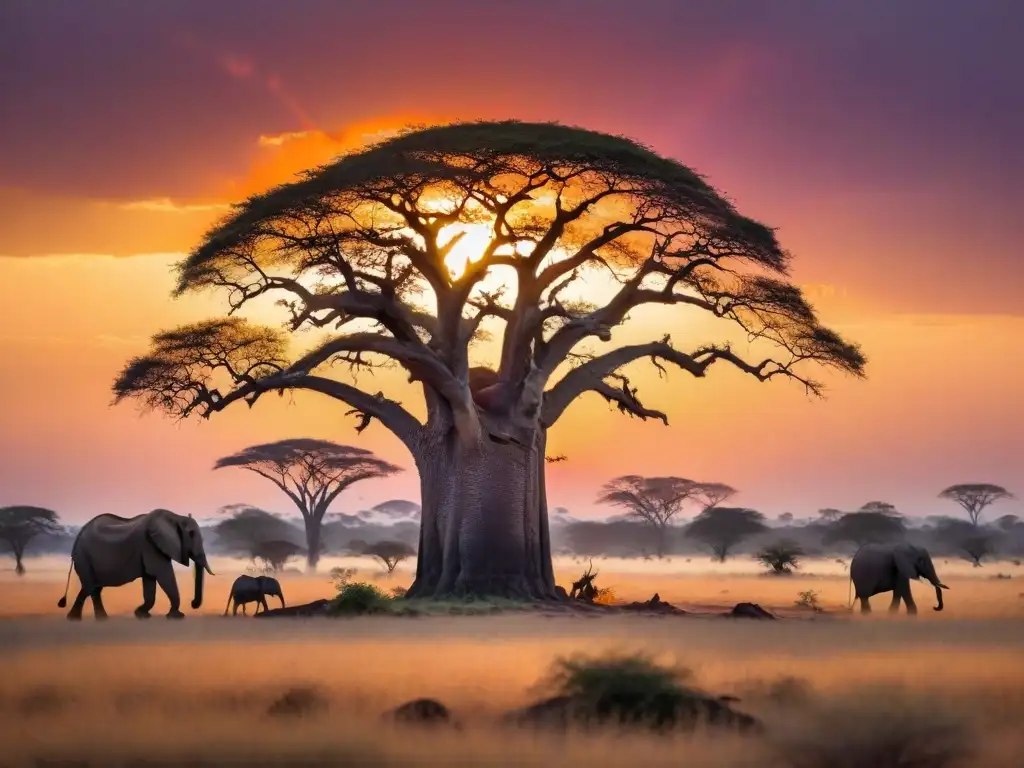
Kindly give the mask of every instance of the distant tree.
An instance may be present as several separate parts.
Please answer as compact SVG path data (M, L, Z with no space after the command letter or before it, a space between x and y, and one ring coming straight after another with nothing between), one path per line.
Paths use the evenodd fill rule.
M893 516L898 516L900 514L894 505L890 503L876 500L867 502L861 506L858 511L863 512L869 512Z
M713 507L703 510L684 531L684 535L708 546L719 561L724 562L733 548L747 538L767 530L764 515L752 509L740 508Z
M388 575L392 574L395 569L400 563L416 554L414 549L406 543L397 541L380 541L364 547L363 554L373 557L380 561L386 570Z
M1011 532L1020 522L1020 517L1014 514L1006 514L996 520L996 526L1001 530L1005 532Z
M759 561L773 573L778 574L791 574L793 570L799 567L799 559L805 552L794 542L787 540L782 540L765 547L755 554L755 559Z
M617 507L623 510L625 514L652 527L656 533L656 555L663 558L669 547L668 535L673 518L682 510L685 503L701 497L708 486L685 478L671 476L663 477L644 477L633 474L616 478L606 483L598 497L597 502Z
M832 523L839 519L844 513L840 510L832 508L819 509L818 514L821 520L826 523Z
M794 519L794 515L789 512L783 512L778 515L776 519L780 524L787 525L792 523Z
M704 508L708 508L716 506L737 494L737 490L727 484L715 482L709 482L707 483L698 483L699 487L696 494L697 499L701 501Z
M945 499L953 501L962 507L966 513L972 525L978 526L981 515L986 507L998 501L1015 498L1013 494L1001 486L990 484L961 484L951 486L940 492L939 497Z
M305 551L296 541L302 537L302 531L278 515L244 504L224 506L219 512L230 516L215 524L212 529L217 547L228 554L245 556L251 559L263 570L278 570L283 567L284 561ZM263 561L262 567L256 561Z
M344 403L359 419L359 429L378 422L408 448L419 471L424 509L419 565L410 596L479 595L556 598L544 492L546 434L578 398L594 393L630 416L667 422L667 413L648 407L622 370L643 360L699 378L728 366L759 382L793 379L817 396L823 389L804 368L824 366L860 377L867 363L858 348L824 325L791 277L790 258L773 229L739 213L732 203L686 166L625 138L563 125L506 121L460 123L411 131L352 153L239 203L178 266L176 293L219 290L227 314L156 334L147 353L128 362L113 387L118 400L129 398L179 417L205 417L275 393L303 391ZM690 345L661 334L594 354L586 347L604 339L644 307L672 307L719 320L724 331L742 339L748 358L727 338ZM411 408L340 379L340 366L362 367L395 365L417 386ZM266 298L280 297L286 324L256 325L235 314ZM501 334L489 367L470 365L470 347L486 333ZM608 274L617 282L615 292L597 305L587 300L587 279ZM289 355L289 342L316 328L316 344ZM490 494L490 485L519 491Z
M421 513L421 506L414 502L402 499L395 499L383 502L371 508L371 511L379 514L383 516L395 519L411 519L418 518Z
M214 468L237 467L251 471L271 481L287 494L301 513L305 526L307 561L309 570L314 571L322 551L321 538L322 521L331 504L340 493L353 484L362 480L387 476L400 472L400 468L378 458L369 450L311 438L294 438L249 447L217 461Z
M253 560L263 562L270 570L275 572L283 570L288 560L303 554L305 550L300 546L292 542L281 540L272 540L258 543L253 547Z
M983 558L994 553L996 548L997 538L995 533L969 521L949 518L938 525L935 534L937 539L955 551L971 563L975 567L981 567Z
M642 521L628 519L609 522L592 520L571 520L566 526L563 534L571 551L578 557L613 556L632 557L642 555L657 549L659 534L653 527Z
M905 536L906 526L902 519L886 512L874 511L858 511L844 514L828 526L823 537L823 543L851 542L859 547L873 543L882 543Z
M0 539L11 551L15 559L15 572L20 576L25 574L23 559L27 546L31 540L41 535L58 533L63 530L57 513L51 510L33 506L18 505L0 508Z

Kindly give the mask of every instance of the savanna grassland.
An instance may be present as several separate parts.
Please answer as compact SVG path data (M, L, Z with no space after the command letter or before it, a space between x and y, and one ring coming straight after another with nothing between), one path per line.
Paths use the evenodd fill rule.
M995 562L981 575L954 562L938 564L949 589L946 612L933 613L929 585L914 585L921 613L915 618L887 616L888 595L878 595L869 618L845 611L848 580L834 565L807 563L811 576L760 577L746 565L667 561L653 566L597 561L598 585L613 588L618 600L645 600L653 593L700 616L550 615L527 611L494 615L255 620L220 617L239 562L216 560L204 607L181 622L165 621L166 599L160 594L153 619L143 623L129 616L141 596L138 584L105 592L109 621L69 622L55 604L63 589L66 563L50 558L30 563L26 578L0 572L0 764L33 765L42 760L76 760L105 765L142 760L164 764L527 765L887 766L1017 766L1024 746L1024 601L1018 568ZM738 696L735 708L764 719L765 734L744 736L704 728L690 737L579 733L558 737L496 725L502 713L542 697L542 684L557 657L637 651L693 670L693 684L708 692ZM463 730L400 730L379 714L416 696L437 698L452 709ZM280 577L290 606L332 594L328 577L287 573ZM267 711L284 693L309 688L326 707L301 717L274 716ZM753 601L785 617L778 621L739 620L710 615L741 601ZM823 614L793 607L797 594L811 589L818 594ZM558 582L568 584L584 566L562 560ZM404 586L410 574L398 571L381 586ZM359 578L374 578L364 560ZM1001 571L1013 578L990 578Z

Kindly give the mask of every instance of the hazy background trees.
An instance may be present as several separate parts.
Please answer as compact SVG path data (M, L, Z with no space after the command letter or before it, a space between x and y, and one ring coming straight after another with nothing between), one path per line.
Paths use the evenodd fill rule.
M217 461L214 468L237 467L253 472L273 482L291 499L303 519L306 557L309 570L315 571L322 549L322 523L331 505L342 491L361 480L384 477L400 472L400 468L378 458L369 450L313 438L293 438L249 447Z
M25 574L24 557L27 549L32 542L47 534L58 534L62 529L58 514L51 510L33 506L21 505L0 508L0 548L9 551L15 559L15 571L20 576Z
M626 475L615 478L604 485L597 499L598 503L614 506L624 511L625 516L650 527L653 532L652 543L655 555L662 558L670 548L671 527L687 503L696 503L703 509L708 509L735 494L736 490L723 483L702 483L676 476L656 477L646 477L635 475Z

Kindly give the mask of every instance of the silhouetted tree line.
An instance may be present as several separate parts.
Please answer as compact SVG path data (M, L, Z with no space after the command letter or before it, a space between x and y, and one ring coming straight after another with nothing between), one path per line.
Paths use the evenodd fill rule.
M580 520L563 515L552 525L552 539L557 553L585 557L657 557L660 548L666 556L710 556L720 561L739 556L751 556L784 542L795 547L806 557L849 558L861 545L905 539L926 547L936 556L961 558L979 566L987 559L1024 557L1024 523L1015 515L1004 515L987 524L946 516L907 519L892 508L881 510L873 502L856 511L823 510L815 520L796 520L785 514L771 523L755 510L711 506L688 523L655 527L642 520L613 519L608 521Z

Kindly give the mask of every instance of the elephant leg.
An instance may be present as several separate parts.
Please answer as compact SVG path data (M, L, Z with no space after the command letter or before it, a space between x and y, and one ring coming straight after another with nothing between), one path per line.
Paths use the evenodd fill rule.
M155 578L147 576L143 576L142 580L143 584L143 603L135 609L135 616L141 619L150 618L150 612L155 604L157 582Z
M97 588L91 593L91 598L93 603L94 615L97 620L103 620L108 618L108 616L103 605L101 596L102 588Z
M81 621L85 602L89 595L83 586L80 590L74 601L72 606L67 615L68 620Z
M238 609L239 607L239 603L237 598L233 598L234 600L232 614L232 616L237 616ZM244 605L243 608L244 610Z
M903 599L906 606L907 615L917 615L917 609L916 604L913 598L909 583L903 596Z
M871 609L868 597L859 597L860 605L860 613L865 614L871 613Z
M900 593L896 590L894 590L892 600L889 607L889 613L897 613L900 606L901 601L901 597Z
M158 584L167 596L170 603L170 609L167 615L167 618L179 619L184 618L184 614L180 611L180 597L176 580L170 560L168 560L158 568L155 577Z
M243 602L242 607L243 616L247 616L247 612L246 603L244 603Z

